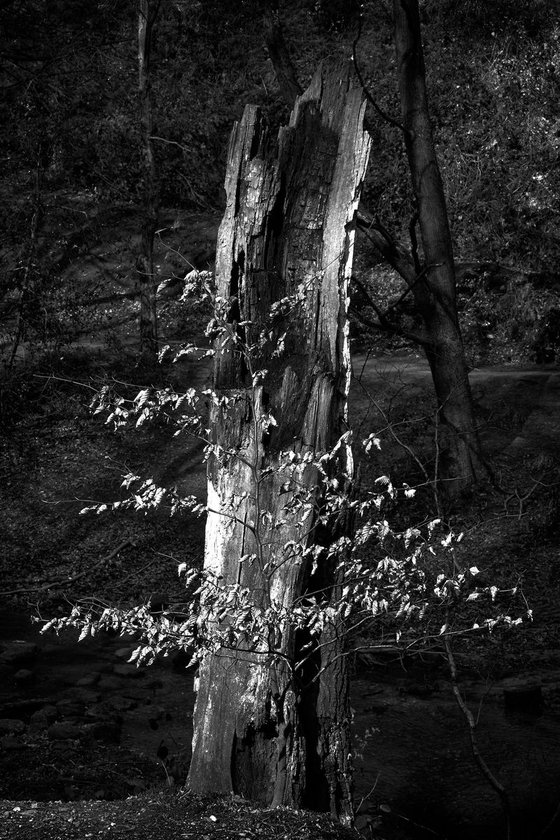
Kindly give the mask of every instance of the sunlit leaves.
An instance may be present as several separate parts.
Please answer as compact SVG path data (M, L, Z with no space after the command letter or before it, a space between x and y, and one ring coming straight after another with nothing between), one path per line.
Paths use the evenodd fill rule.
M218 301L212 327L220 353L242 353L247 373L244 387L221 391L189 389L180 395L171 389L144 388L128 400L108 388L102 389L93 404L116 427L163 420L201 441L216 484L221 470L239 470L240 486L209 506L211 514L225 521L223 536L236 529L243 530L243 548L216 573L209 563L202 571L179 563L178 574L185 586L185 604L154 616L146 606L127 610L105 609L98 616L78 611L50 626L78 626L83 638L100 628L139 635L141 642L130 661L147 662L178 648L188 651L192 664L221 649L243 651L258 657L281 658L295 669L320 648L329 632L345 638L350 652L356 632L400 646L428 645L446 635L493 631L497 626L515 626L521 618L504 609L505 593L486 581L481 586L478 567L462 568L455 552L461 537L437 518L421 525L394 526L394 510L415 496L415 487L394 485L390 475L382 475L362 490L351 484L353 435L349 429L330 445L319 449L297 439L280 451L267 451L283 419L276 404L273 413L263 395L272 371L262 362L267 342L284 333L283 320L297 309L308 290L298 289L297 294L274 304L265 329L248 321L226 322L233 301ZM121 482L129 498L84 508L97 514L124 508L146 513L166 506L172 513L184 509L201 515L208 510L193 496L185 497L174 487L161 487L153 480L129 472ZM226 448L211 438L207 410L234 417L240 411L251 418L245 439ZM286 601L285 576L301 577L306 584ZM373 433L362 441L366 454L380 448L379 438ZM297 634L306 639L304 646L293 644ZM251 343L245 339L243 330L254 333Z
M137 476L127 475L123 482L123 486L130 488L133 483L139 482L137 489L127 498L109 503L96 504L87 506L81 509L79 513L83 515L92 512L99 515L108 511L127 510L134 510L138 512L147 513L151 510L158 509L163 506L167 506L171 515L175 514L181 511L189 511L197 515L204 513L206 509L194 495L186 496L179 493L176 487L166 488L156 485L152 478L142 481Z

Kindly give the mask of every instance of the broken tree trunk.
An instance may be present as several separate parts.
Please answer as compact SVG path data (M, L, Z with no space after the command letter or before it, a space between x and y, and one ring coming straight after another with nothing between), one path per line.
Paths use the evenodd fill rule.
M277 615L293 610L307 592L320 590L326 604L337 594L335 564L306 549L336 538L319 520L323 498L317 458L331 449L345 431L350 367L347 316L347 287L351 270L354 232L352 226L370 146L362 127L364 105L361 91L353 85L348 66L330 69L320 68L306 92L297 99L289 124L280 130L277 142L268 134L258 109L249 106L231 136L226 179L227 206L218 237L216 275L224 322L216 346L212 416L213 453L209 461L205 568L223 586L247 588L255 608ZM252 640L207 655L201 665L194 721L193 757L187 784L196 792L234 792L267 805L307 806L351 819L348 686L341 627L331 626L306 655L301 650L310 639L306 631L295 632L280 618L266 639ZM349 479L352 460L345 444L339 447L338 470Z

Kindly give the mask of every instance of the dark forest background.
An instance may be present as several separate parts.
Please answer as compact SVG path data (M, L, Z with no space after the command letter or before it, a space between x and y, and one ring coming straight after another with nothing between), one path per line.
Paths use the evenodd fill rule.
M557 332L558 211L560 123L558 115L559 33L555 2L452 2L422 2L421 11L431 113L458 263L459 297L465 343L473 361L555 361L559 339ZM64 289L60 279L69 266L95 244L96 228L109 213L113 227L143 207L145 177L138 94L137 8L132 2L12 2L1 7L2 115L1 280L3 340L9 342L28 258L37 201L42 214L25 283L33 285L23 318L28 336L67 339L93 311L78 312L95 291L87 284ZM160 227L172 226L180 210L219 217L229 131L248 101L262 106L274 126L288 113L266 42L270 2L185 2L162 2L154 32L151 60L154 153L157 178ZM335 55L348 58L358 31L358 4L342 2L287 2L279 9L284 41L299 82L304 88L320 60ZM401 133L370 106L367 119L374 139L363 203L394 235L410 247L409 228L413 210ZM360 72L381 111L396 119L399 112L389 3L365 3L357 53ZM364 243L356 266L382 302L397 294L390 273L374 270L381 259ZM197 268L207 268L212 258L212 245L187 254ZM130 291L134 257L120 268L122 285ZM64 320L64 307L73 306L73 328Z

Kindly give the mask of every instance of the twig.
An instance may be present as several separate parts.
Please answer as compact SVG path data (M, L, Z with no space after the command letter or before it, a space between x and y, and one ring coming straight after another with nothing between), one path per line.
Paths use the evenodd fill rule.
M537 840L542 840L550 831L553 826L560 816L560 802L559 802L551 818L542 830L538 836Z
M380 776L380 771L378 771L374 783L370 789L367 794L366 794L361 798L359 803L355 809L355 812L358 813L366 800L370 798L377 786Z
M407 330L389 320L389 314L393 309L397 309L401 302L412 290L410 286L400 295L398 300L389 306L384 313L371 296L366 286L359 280L353 276L353 282L357 287L364 298L367 305L371 307L375 312L378 318L378 322L373 321L362 314L362 310L353 305L351 306L354 315L365 325L384 331L398 334L421 346L428 346L430 343L428 339L420 334Z
M382 417L386 424L386 428L395 442L403 449L416 464L424 477L426 485L430 487L432 491L437 514L441 519L441 508L438 493L437 474L432 482L423 463L410 446L398 436L395 430L396 424L391 423L390 419L381 406L369 392L362 382L358 380L358 383L370 402Z
M182 150L183 152L188 153L189 149L181 143L158 136L151 134L148 139L150 140L154 140L165 143L165 144L172 145L176 146Z
M416 272L412 256L403 245L392 238L377 218L375 221L372 216L361 208L356 215L356 225L374 245L390 266L396 270L409 286L413 286L416 281Z
M427 832L443 840L446 840L445 836L436 831L428 826L416 822L410 818L403 815L397 812L393 812L392 810L388 813L393 813L395 817L407 823L416 828L420 828L422 831Z
M52 374L44 375L46 374L33 374L33 378L39 378L49 380L53 380L63 382L70 384L77 385L81 387L87 388L97 393L98 389L86 383L64 377L56 376Z
M124 577L119 579L118 585L119 587L119 591L123 591L121 589L122 585L131 579L131 578L140 576L151 566L157 562L157 557L152 559L139 569L133 571ZM160 554L160 552L153 552L157 554Z
M506 824L506 839L510 840L511 834L511 811L507 791L492 772L480 752L476 736L476 722L472 713L467 705L458 685L457 676L457 668L448 636L443 634L443 642L445 647L451 680L452 688L457 704L464 716L468 725L472 753L475 761L482 774L487 780L489 784L498 795L500 799L504 813Z

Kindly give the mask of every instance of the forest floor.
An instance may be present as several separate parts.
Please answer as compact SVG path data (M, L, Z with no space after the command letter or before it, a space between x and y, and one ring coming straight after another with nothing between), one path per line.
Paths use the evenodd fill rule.
M205 477L200 443L175 437L170 426L113 431L87 407L100 385L109 382L128 396L143 384L150 373L136 363L135 305L131 300L99 305L94 310L77 304L61 319L60 339L42 350L23 341L0 389L3 434L0 441L2 552L0 554L0 609L9 615L49 617L68 613L71 603L94 596L98 604L179 604L185 595L177 576L177 564L201 565L204 547L204 520L182 512L170 518L168 509L139 513L124 509L79 515L83 507L124 499L123 474L148 476L204 499ZM459 559L474 563L499 585L520 581L535 620L519 631L461 651L465 684L491 695L493 685L538 686L552 720L560 711L560 372L544 367L476 369L470 374L482 440L494 476L454 510L447 511L447 521L464 534ZM159 761L143 766L115 748L97 748L94 760L101 776L121 758L125 777L145 774L156 786L136 791L128 786L122 800L82 800L72 787L56 796L59 802L9 796L0 802L0 838L8 840L135 836L137 839L342 837L347 835L314 815L263 811L239 800L202 800L167 787ZM429 373L422 361L413 356L355 355L351 415L358 438L376 432L382 441L381 451L363 468L367 481L390 472L396 482L421 483L434 473L430 455L435 431ZM446 717L437 681L444 685L442 671L403 678L364 656L357 664L356 690L369 698L372 730L381 728L407 696L406 717L395 717L395 731L405 731L412 707L434 719ZM116 238L110 217L96 225L94 241L59 271L67 280L91 288L93 298L117 294L129 283L124 252L133 246L136 219L120 220ZM169 237L161 248L161 277L182 273L184 263L206 269L215 234L214 220L189 217L176 226L169 220ZM24 756L18 744L34 744L32 763L57 763L47 735L3 729L0 764L6 770ZM161 298L162 333L177 346L182 335L201 336L201 313L171 298ZM156 374L160 385L200 387L209 381L209 367L186 358ZM433 837L435 829L408 829L387 819L374 807L363 826L372 837ZM409 521L424 521L434 514L433 499L424 490L410 503ZM17 696L37 699L43 694L40 682L10 686ZM383 776L370 764L367 780L388 801ZM7 631L0 641L5 654L16 635ZM365 672L375 672L376 688L361 682ZM189 243L186 256L176 257L182 235ZM4 661L3 679L13 680L17 672ZM369 737L365 723L358 736L367 744ZM544 732L543 746L557 735Z
M82 840L106 838L110 840L220 840L349 840L356 837L355 832L341 828L325 816L306 812L296 812L289 809L268 809L256 808L237 797L225 798L205 798L179 791L156 790L120 801L108 802L93 801L76 803L26 802L13 803L0 802L0 839L5 840Z

